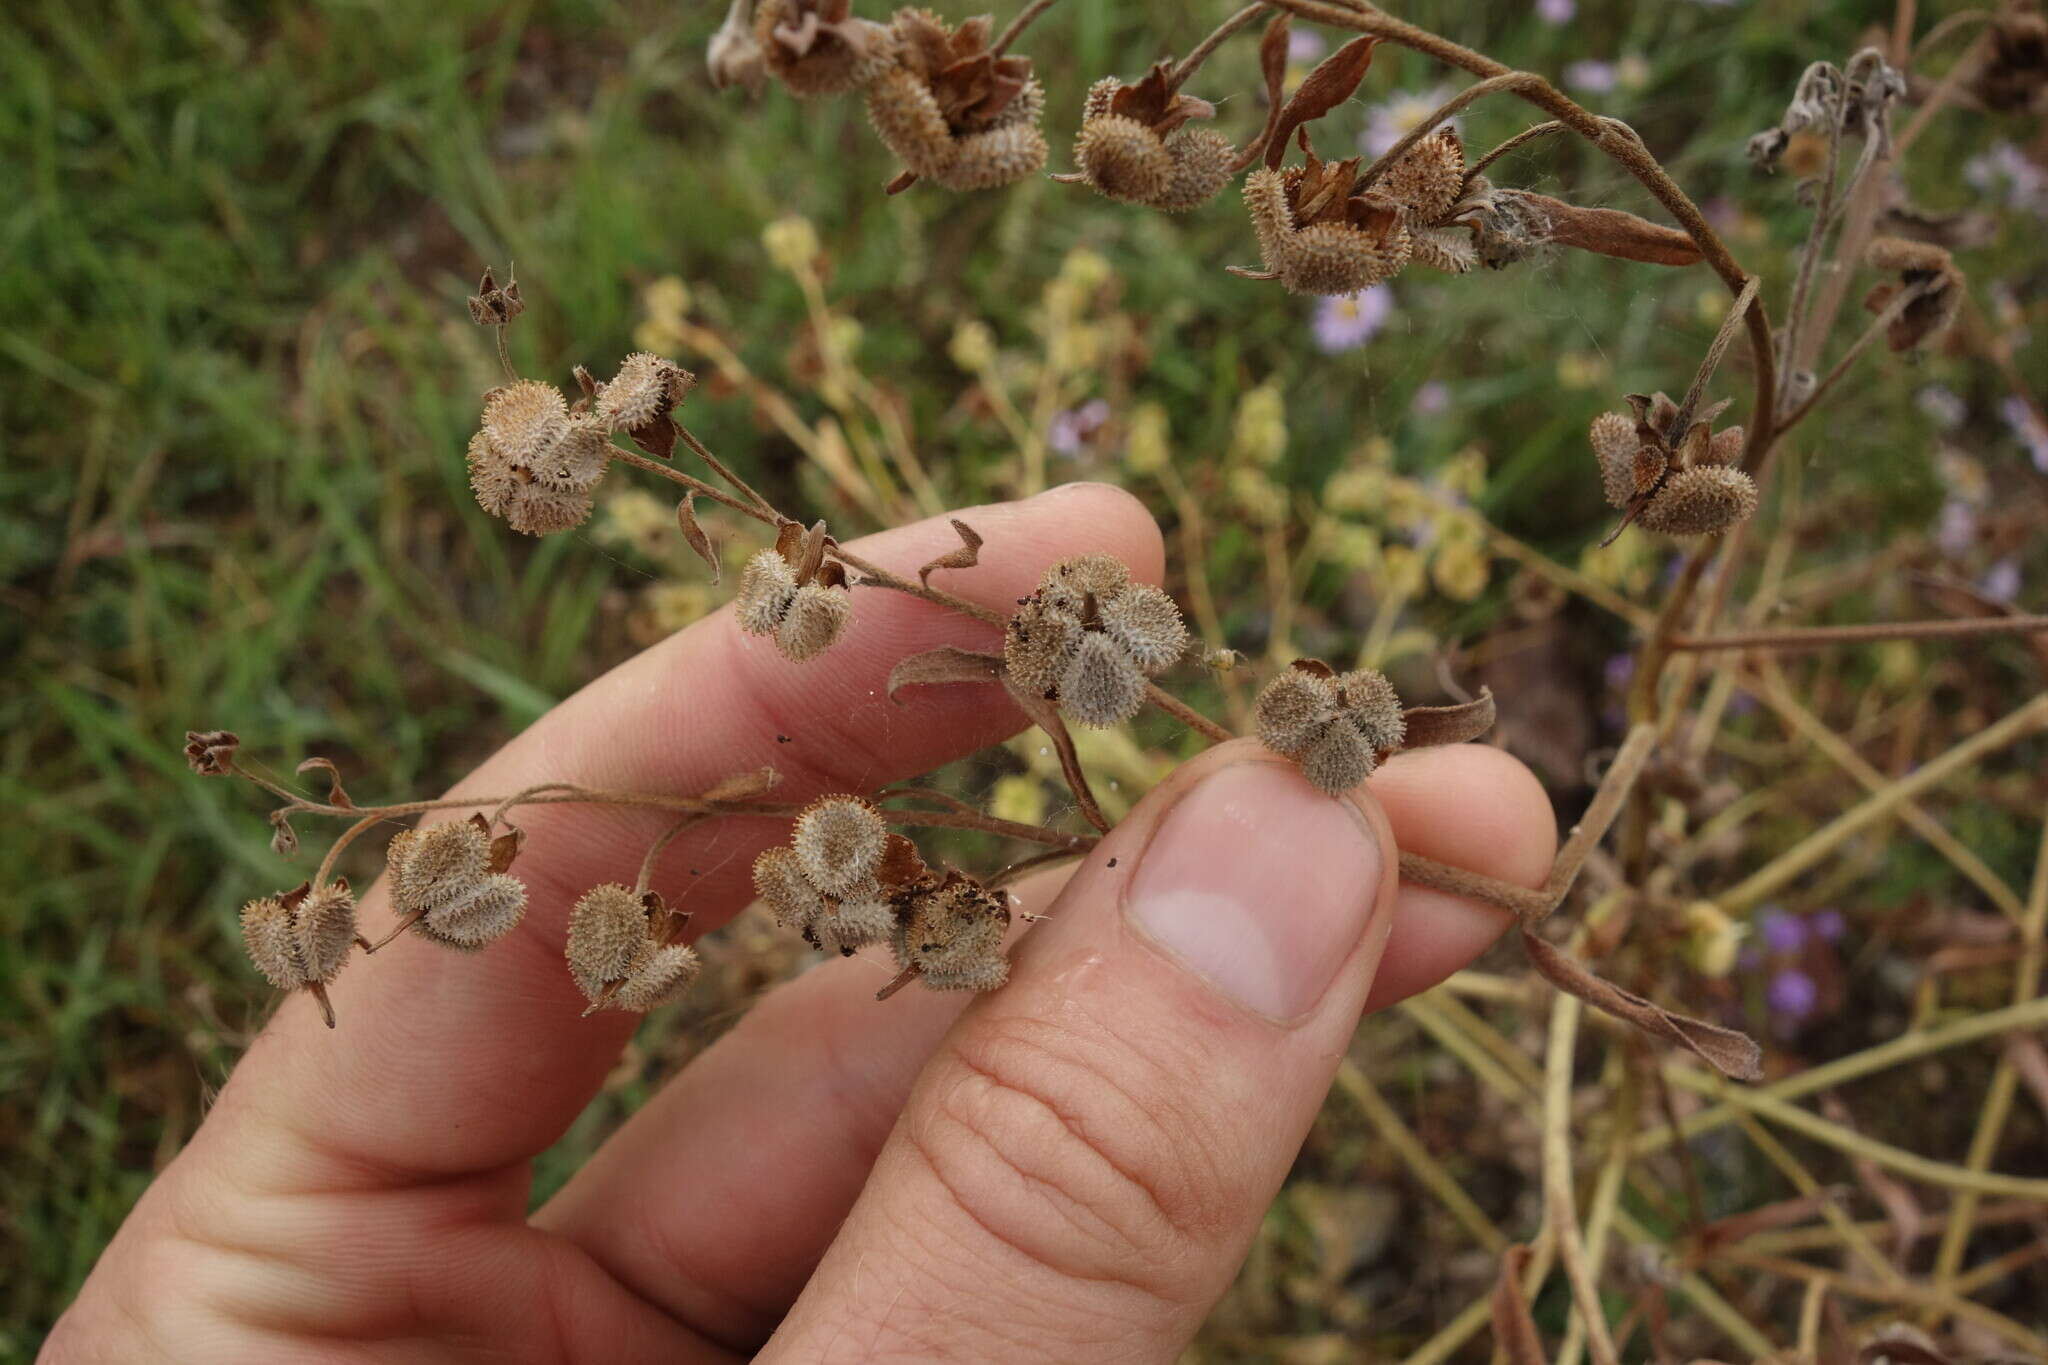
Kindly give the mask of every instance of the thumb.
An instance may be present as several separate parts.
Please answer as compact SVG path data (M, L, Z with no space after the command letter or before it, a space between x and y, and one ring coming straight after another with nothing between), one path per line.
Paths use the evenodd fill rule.
M966 1012L925 1068L848 1220L761 1360L819 1360L854 1342L864 1358L1173 1361L1231 1282L1319 1107L1361 1014L1390 926L1398 862L1386 818L1367 791L1332 799L1263 749L1242 740L1219 747L1179 770L1100 845L1016 954L1011 983Z

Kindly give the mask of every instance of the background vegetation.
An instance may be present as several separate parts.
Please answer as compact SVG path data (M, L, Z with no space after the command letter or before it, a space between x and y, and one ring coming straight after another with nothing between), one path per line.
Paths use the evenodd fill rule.
M1257 256L1235 195L1173 220L1039 180L989 195L880 194L893 169L851 103L711 92L700 57L723 6L588 0L331 0L288 6L209 0L20 0L0 20L0 861L0 1355L30 1351L153 1172L178 1149L270 1005L236 944L234 909L280 874L246 790L191 780L176 751L187 726L229 725L281 771L308 751L336 757L360 794L433 790L637 645L716 604L649 539L637 504L537 544L504 532L470 502L460 455L496 364L461 306L483 263L514 261L533 307L513 334L524 370L558 380L653 340L706 376L691 426L780 502L871 523L806 446L900 413L937 493L962 501L1015 489L1039 440L1050 477L1126 481L1161 512L1187 601L1190 539L1232 647L1372 652L1426 694L1442 660L1502 693L1505 740L1539 768L1569 818L1590 756L1615 739L1627 621L1551 590L1504 548L1446 558L1433 502L1331 477L1390 469L1631 601L1652 604L1669 548L1645 536L1587 558L1609 522L1583 433L1623 392L1682 388L1726 301L1708 275L1562 255L1475 281L1405 275L1356 346L1311 303L1222 273ZM2048 441L2013 405L2048 374L2027 330L2044 322L2038 119L1960 110L1923 138L1906 174L1924 208L1983 215L1964 324L1937 355L1869 358L1831 412L1790 441L1768 530L1735 601L1778 559L1780 613L1798 623L1929 616L1915 573L2044 610ZM1487 972L1365 1029L1346 1080L1201 1351L1204 1359L1334 1360L1414 1350L1487 1289L1496 1255L1397 1153L1389 1112L1503 1233L1523 1239L1539 1221L1529 1086L1542 1050L1543 999ZM2021 935L1986 890L1923 841L1881 826L1761 903L1732 907L1751 957L1730 974L1682 917L1657 921L1635 977L1769 1035L1775 1077L2009 1000ZM1742 144L1775 119L1808 60L1845 58L1889 8L1692 3L1481 6L1426 0L1403 15L1577 88L1590 107L1629 119L1780 300L1803 227L1790 178L1752 173ZM1884 777L1897 777L2040 690L2048 658L2002 640L1870 647L1782 659L1783 692ZM1700 1224L1797 1195L1795 1168L1829 1184L1880 1241L1903 1225L1896 1184L1810 1134L1775 1128L1788 1164L1731 1126L1646 1160L1619 1207L1640 1233L1610 1264L1617 1313L1693 1266ZM1730 673L1697 777L1723 790L1711 847L1672 836L1696 892L1734 883L1866 793L1745 674ZM1997 1038L1907 1059L1842 1090L1836 1121L1939 1161L2048 1174L2048 1084L2023 1084L1980 1160L1972 1150ZM692 1003L651 1019L608 1092L543 1165L540 1195L798 955L742 920ZM1087 81L1190 46L1223 9L1077 3L1055 9L1027 41L1046 71L1057 170ZM2037 873L2048 751L2036 737L1922 799L1935 820L2023 898ZM1987 1217L1963 1268L2006 1262L1964 1296L2041 1331L2048 1288L2041 1217ZM1735 1318L1789 1343L1809 1276L1715 1263L1706 1287ZM1512 183L1650 211L1613 167L1554 139L1502 167ZM1339 125L1364 133L1447 76L1387 48ZM1196 82L1239 137L1260 121L1250 40L1240 40ZM1738 1352L1695 1281L1672 1290L1680 1349ZM1846 1275L1839 1236L1813 1207L1771 1248ZM818 273L779 266L762 230L793 214L816 224ZM1036 801L1023 751L963 773L1009 802ZM1527 122L1511 101L1466 116L1468 140L1486 146ZM761 385L691 349L677 319L714 331ZM1660 1059L1613 1048L1605 1081L1650 1086ZM1257 514L1276 496L1315 532L1274 543ZM1922 1278L1939 1239L1915 1229L1887 1254ZM1938 1235L1952 1195L1915 1184L1905 1202ZM831 389L844 361L873 383L872 403ZM1110 756L1135 791L1150 763L1135 745ZM1538 1307L1554 1335L1568 1305L1559 1285ZM1739 346L1718 391L1744 393Z

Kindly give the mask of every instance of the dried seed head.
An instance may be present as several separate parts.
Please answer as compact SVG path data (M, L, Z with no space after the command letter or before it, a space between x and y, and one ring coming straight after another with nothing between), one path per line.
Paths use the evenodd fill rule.
M1063 560L1053 566L1042 578L1040 588L1048 604L1060 611L1078 616L1083 609L1085 596L1091 594L1100 602L1122 592L1130 581L1128 568L1114 556L1092 553Z
M1959 311L1964 283L1947 250L1934 244L1897 237L1879 237L1872 242L1865 256L1871 267L1898 274L1898 281L1877 286L1865 297L1864 306L1871 313L1881 313L1907 289L1916 294L1887 328L1888 348L1898 353L1918 347L1947 329Z
M1336 681L1331 677L1293 667L1275 677L1259 694L1253 710L1259 740L1272 751L1287 755L1297 755L1315 742L1337 716L1339 708Z
M568 422L566 403L558 388L540 381L523 380L492 390L486 397L481 427L500 457L515 465L528 465L540 459L560 438Z
M1186 651L1189 636L1177 606L1166 593L1150 585L1133 585L1109 597L1099 606L1103 631L1115 641L1145 675L1156 675L1178 661Z
M1444 125L1404 152L1372 187L1405 207L1411 227L1436 224L1462 196L1465 162L1462 145L1455 130Z
M1368 779L1376 765L1375 756L1364 738L1350 725L1336 724L1328 727L1300 756L1303 777L1319 789L1332 794L1348 791Z
M570 913L565 952L572 975L587 999L596 999L606 986L627 976L648 938L649 920L642 900L627 887L614 883L592 888L577 900Z
M685 995L700 971L699 957L692 947L680 944L658 946L648 943L611 1001L611 1007L626 1011L645 1012L675 1001Z
M240 921L246 950L253 964L272 986L281 990L292 990L308 984L294 929L292 912L280 897L268 896L249 901L241 908Z
M1605 495L1611 507L1622 508L1639 492L1635 480L1637 453L1643 444L1637 433L1637 425L1628 415L1617 412L1603 412L1594 419L1589 432L1589 438L1600 467Z
M848 955L870 944L889 941L897 929L896 914L891 904L880 896L878 888L871 885L865 892L842 901L813 920L807 927L807 936L822 952Z
M1410 257L1413 242L1405 226L1397 223L1378 237L1341 223L1316 223L1293 234L1280 264L1268 263L1269 268L1277 270L1290 292L1317 295L1338 295L1354 293L1398 274Z
M797 592L795 574L785 559L775 549L764 549L752 556L744 567L735 598L736 617L743 631L751 634L766 635L775 633L788 613Z
M526 886L510 874L491 874L481 879L474 887L446 904L433 908L414 926L420 933L445 945L467 950L479 949L493 943L517 926L526 906Z
M1237 152L1230 139L1211 129L1182 128L1166 138L1166 149L1173 169L1166 187L1152 201L1153 206L1167 212L1185 212L1208 202L1232 179Z
M894 50L887 31L882 25L850 16L850 0L761 0L755 16L754 35L768 69L795 95L806 98L842 93L866 84L891 64Z
M670 416L695 384L694 375L667 359L644 351L628 356L612 381L599 386L593 410L594 416L609 431L626 431L638 445L664 458L671 454L676 436Z
M1356 158L1330 164L1310 154L1306 164L1281 171L1263 169L1246 178L1244 192L1267 268L1290 292L1327 295L1352 293L1395 275L1407 264L1413 248L1406 207L1376 190L1355 190Z
M929 178L937 185L964 192L995 188L1018 182L1044 169L1050 151L1041 130L1033 123L1014 123L958 138L951 159Z
M775 635L777 649L790 661L805 662L829 648L842 635L850 614L850 594L844 587L828 587L819 582L809 582L798 588Z
M1343 715L1375 754L1398 749L1405 735L1405 722L1400 701L1390 680L1377 670L1368 668L1345 673L1336 679L1337 691Z
M1672 474L1638 519L1646 529L1674 536L1719 534L1748 519L1758 508L1758 492L1752 479L1741 470L1726 465L1710 464L1684 469Z
M1174 168L1163 139L1148 127L1132 118L1107 113L1085 119L1075 145L1073 157L1090 184L1109 198L1149 205L1163 196L1173 180Z
M226 729L207 732L186 732L184 754L189 767L194 773L204 776L223 776L229 773L240 742L238 736Z
M394 908L403 916L446 906L479 886L489 872L490 846L487 834L473 821L449 821L402 832L393 838L387 850L387 871L391 878L391 896Z
M504 326L523 312L525 308L516 279L508 279L502 288L495 282L493 270L486 268L481 278L478 294L469 298L468 305L473 320L481 326Z
M1456 228L1426 228L1410 231L1411 259L1416 263L1445 273L1458 274L1468 273L1480 264L1478 249L1471 232Z
M770 910L779 926L786 928L804 929L826 909L822 897L805 875L794 850L786 845L763 850L753 865L753 878L756 894Z
M799 815L793 828L791 844L804 877L818 890L834 895L845 895L872 878L884 854L888 832L880 813L866 801L850 796L830 796L814 802Z
M339 881L312 890L298 905L293 915L293 933L296 956L307 981L324 984L333 981L345 964L356 937L356 902L347 881Z
M882 142L909 169L924 177L945 172L955 153L953 135L928 85L916 74L897 66L879 74L865 89L865 106L870 122Z
M866 90L869 115L880 137L910 171L948 189L971 190L1011 183L1043 168L1048 148L1037 127L1045 97L1026 57L987 53L991 27L985 15L951 28L930 11L904 8L893 17L890 30L896 49L896 65L873 78Z
M1074 720L1085 726L1104 728L1124 723L1142 710L1146 693L1144 677L1139 667L1114 638L1103 632L1083 632L1059 684L1060 702Z
M1081 628L1070 617L1047 606L1041 598L1033 597L1008 622L1005 635L1005 665L1011 679L1022 689L1042 696L1055 692L1078 644Z
M570 418L560 391L539 381L523 380L488 393L479 430L471 440L467 455L471 485L483 509L524 533L543 534L581 524L591 511L590 492L603 477L610 456L604 428L585 418Z
M1733 466L1740 461L1745 439L1745 429L1739 425L1713 433L1706 450L1700 459L1700 463Z
M894 946L900 966L917 968L925 985L933 989L992 990L1007 981L1008 965L1001 946L1010 918L1005 898L957 872L949 872L943 883L912 898L909 913L894 934Z

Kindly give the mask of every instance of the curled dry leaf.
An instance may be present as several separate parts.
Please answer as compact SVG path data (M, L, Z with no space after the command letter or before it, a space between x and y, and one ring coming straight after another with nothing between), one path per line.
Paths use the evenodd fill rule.
M523 847L526 836L523 829L512 827L503 834L491 839L486 867L490 874L504 874L516 860ZM489 830L488 823L484 821L484 831L488 836ZM475 816L474 820L483 822L483 816Z
M1004 666L1002 656L975 652L948 646L903 658L892 670L886 689L891 701L896 701L899 690L908 686L998 682L1003 680Z
M344 809L354 809L354 804L344 789L337 766L329 759L314 756L301 762L295 771L302 775L314 770L323 771L328 775L330 786L326 804Z
M978 563L978 552L984 542L982 537L969 526L958 519L949 519L951 525L962 541L961 547L936 557L918 570L920 584L929 588L929 577L935 570L943 568L960 569L975 567Z
M1403 750L1469 742L1483 736L1493 728L1497 717L1496 705L1490 688L1482 688L1481 694L1471 702L1441 707L1412 707L1404 712L1404 736L1401 746Z
M1580 207L1555 198L1526 191L1497 190L1495 199L1511 198L1545 224L1547 240L1556 244L1643 263L1680 267L1699 263L1700 249L1687 232L1658 224L1620 210Z
M1242 170L1260 149L1274 145L1276 129L1286 103L1283 96L1290 44L1290 15L1283 11L1270 21L1262 35L1259 58L1268 106L1267 122L1259 137L1248 145L1236 168ZM1284 138L1279 142L1284 148Z
M1369 68L1374 47L1380 40L1374 35L1364 35L1347 43L1313 69L1274 119L1263 146L1267 169L1278 170L1293 130L1326 114L1351 98Z
M677 506L676 515L679 527L690 549L700 557L710 570L714 586L721 580L721 564L713 547L697 518L694 508L694 492L686 494Z
M1523 945L1533 966L1550 984L1652 1035L1672 1042L1699 1056L1727 1078L1750 1081L1761 1079L1761 1048L1746 1034L1668 1011L1650 1001L1607 982L1534 933L1523 930Z

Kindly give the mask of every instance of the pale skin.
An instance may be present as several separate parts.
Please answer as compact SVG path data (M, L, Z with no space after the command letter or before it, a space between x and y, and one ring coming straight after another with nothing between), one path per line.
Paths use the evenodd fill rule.
M528 1215L529 1162L563 1132L610 1072L638 1016L587 1018L560 956L566 907L583 888L630 876L662 816L560 805L523 812L531 910L512 938L465 957L410 938L350 966L331 991L341 1027L327 1031L311 999L289 998L242 1060L194 1139L142 1198L45 1347L44 1362L703 1362L737 1360L1173 1361L1228 1285L1303 1139L1359 1018L1456 971L1507 927L1502 913L1395 881L1395 847L1524 885L1539 885L1553 856L1555 825L1539 784L1501 751L1472 744L1397 756L1350 801L1378 884L1358 887L1361 930L1313 1005L1284 1020L1241 1007L1118 916L1130 875L1177 795L1231 765L1271 760L1242 740L1186 764L1082 865L1019 887L1024 909L1049 915L1018 938L1010 986L983 998L910 989L878 1005L886 957L833 961L767 993L729 1033L667 1084L547 1205ZM992 688L949 685L889 704L882 685L897 658L943 644L990 648L994 631L925 603L872 589L857 592L853 630L818 663L795 667L719 613L601 677L513 741L457 789L500 792L543 781L689 793L766 762L787 776L777 800L903 781L1017 731L1023 720ZM1159 532L1138 502L1105 486L1074 486L1019 504L961 513L988 539L980 568L940 574L948 590L1005 610L1059 557L1106 550L1155 583L1163 570ZM747 905L752 855L784 834L774 821L740 819L677 840L653 884L694 911L693 935L714 930ZM857 551L903 573L958 543L943 518L870 538ZM376 938L392 918L380 887L364 897L364 931Z

